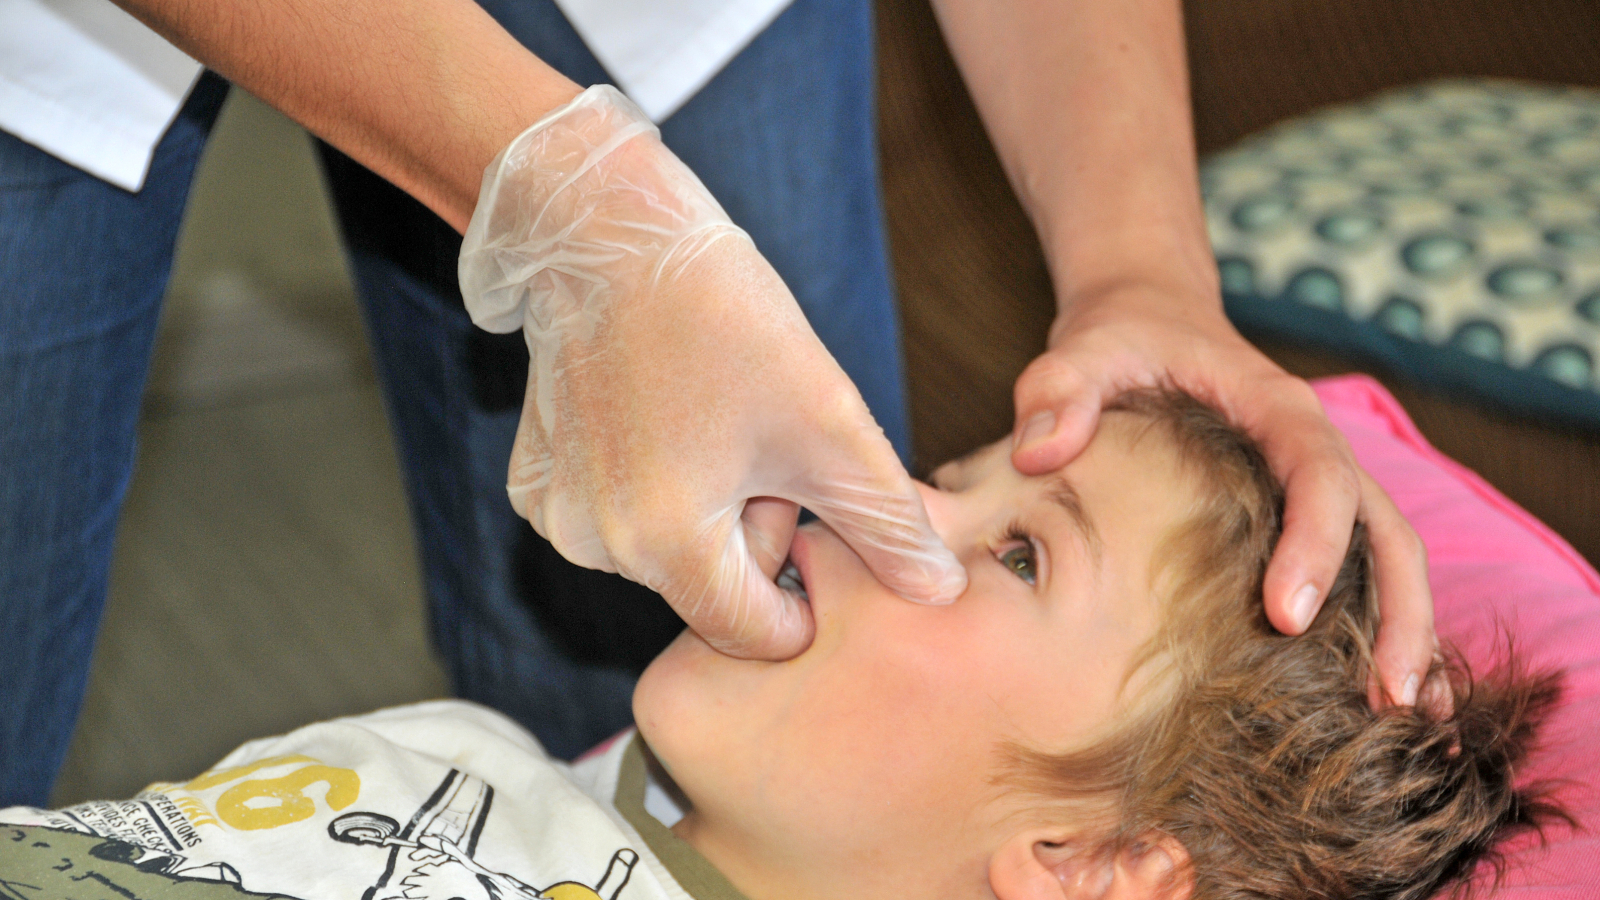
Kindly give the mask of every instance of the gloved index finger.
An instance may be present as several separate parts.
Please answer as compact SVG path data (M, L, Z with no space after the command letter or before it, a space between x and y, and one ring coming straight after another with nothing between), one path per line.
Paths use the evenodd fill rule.
M879 581L908 600L933 605L952 604L967 588L966 570L934 530L914 484L885 442L883 450L893 464L888 473L874 477L870 467L854 467L824 480L814 479L810 496L802 502L837 533L860 556Z

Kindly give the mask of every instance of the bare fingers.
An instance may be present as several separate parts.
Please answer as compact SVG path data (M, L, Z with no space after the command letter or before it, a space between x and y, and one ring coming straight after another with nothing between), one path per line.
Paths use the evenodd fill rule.
M1375 651L1378 686L1376 708L1391 705L1416 706L1425 686L1430 707L1449 715L1449 687L1441 694L1427 676L1438 652L1431 592L1427 577L1427 552L1421 540L1385 492L1372 478L1362 471L1362 517L1366 523L1372 549L1380 622Z
M1275 425L1281 436L1267 436L1269 462L1280 475L1286 490L1284 531L1267 572L1264 589L1268 618L1281 632L1303 634L1321 608L1347 554L1353 526L1358 518L1367 526L1380 621L1374 653L1376 672L1369 696L1375 708L1416 705L1426 685L1431 705L1448 713L1448 692L1428 683L1428 673L1437 652L1425 546L1384 490L1357 464L1342 437L1322 415L1319 407L1312 418L1304 408L1297 414L1278 412Z
M1018 471L1028 475L1044 474L1064 467L1087 446L1096 431L1104 397L1100 385L1085 377L1067 352L1052 350L1035 359L1018 378L1013 393L1016 418L1013 431L1012 462Z
M1361 503L1361 473L1344 439L1325 416L1309 387L1297 379L1280 387L1276 402L1259 421L1271 424L1250 428L1260 441L1268 462L1286 490L1283 530L1266 574L1263 593L1269 621L1281 632L1293 635L1302 634L1315 618L1342 565Z

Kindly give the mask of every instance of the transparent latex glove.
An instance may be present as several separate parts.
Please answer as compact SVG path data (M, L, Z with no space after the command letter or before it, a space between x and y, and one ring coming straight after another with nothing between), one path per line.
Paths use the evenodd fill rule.
M582 566L616 572L661 593L694 630L724 653L755 658L785 659L808 647L814 630L808 603L773 582L787 554L800 505L809 508L847 540L886 585L912 600L947 603L965 590L965 572L934 533L912 482L849 379L822 345L778 275L685 165L664 146L649 119L614 88L590 89L519 136L490 165L461 251L459 274L466 305L478 326L500 333L522 328L531 354L527 393L509 469L508 490L514 507L566 558Z

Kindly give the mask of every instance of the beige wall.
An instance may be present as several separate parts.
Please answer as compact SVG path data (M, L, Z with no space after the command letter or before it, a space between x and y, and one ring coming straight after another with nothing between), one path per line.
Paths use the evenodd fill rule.
M324 293L348 290L349 281L338 252L334 222L328 210L310 138L294 123L242 90L233 89L221 115L197 177L181 239L182 248L173 273L170 294L179 302L204 294L209 279L244 276L268 287L300 293Z

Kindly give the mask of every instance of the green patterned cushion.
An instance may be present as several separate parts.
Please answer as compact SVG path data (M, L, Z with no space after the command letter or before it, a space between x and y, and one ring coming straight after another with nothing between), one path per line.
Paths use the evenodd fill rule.
M1600 426L1600 91L1491 80L1450 80L1404 89L1281 124L1205 161L1201 169L1208 217L1230 314L1242 329L1378 356L1412 376L1453 389L1467 389L1525 411Z

